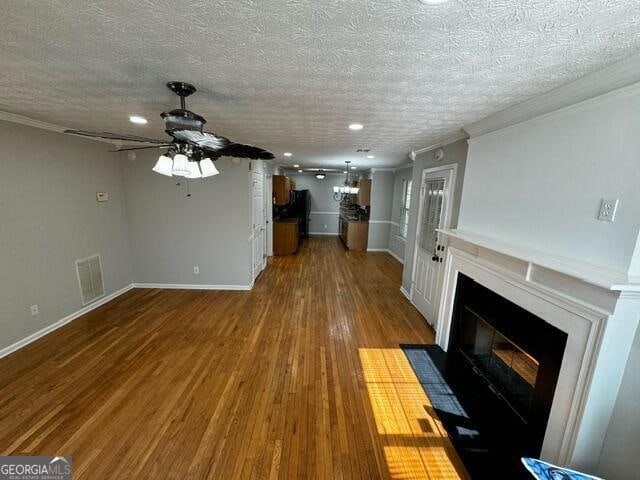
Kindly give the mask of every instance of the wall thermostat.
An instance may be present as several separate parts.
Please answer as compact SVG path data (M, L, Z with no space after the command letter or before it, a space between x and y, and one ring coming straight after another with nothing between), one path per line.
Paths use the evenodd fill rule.
M109 198L108 192L97 192L96 195L96 200L101 203L104 202L108 202Z

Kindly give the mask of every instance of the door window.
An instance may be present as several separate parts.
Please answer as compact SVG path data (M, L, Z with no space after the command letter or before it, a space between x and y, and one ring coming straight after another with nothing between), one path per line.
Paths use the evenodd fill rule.
M440 228L440 224L442 211L445 185L445 179L428 180L425 184L425 194L423 212L421 223L421 229L422 233L420 241L421 248L429 252L436 253L437 237L436 229Z

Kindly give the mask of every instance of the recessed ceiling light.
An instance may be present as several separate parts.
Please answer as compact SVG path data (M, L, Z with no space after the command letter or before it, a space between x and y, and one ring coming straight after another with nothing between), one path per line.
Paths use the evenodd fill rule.
M287 157L291 157L292 155L292 153L290 152L284 152L284 156Z
M358 168L356 166L352 166L351 169L354 170Z
M354 124L350 124L348 128L351 130L355 131L362 130L364 126L362 124L358 123L352 123Z
M299 164L294 164L293 167L295 168L299 168Z
M373 159L376 157L373 155L367 155L366 159L367 158L369 159Z
M129 117L130 122L137 124L146 124L149 122L143 117L134 115Z

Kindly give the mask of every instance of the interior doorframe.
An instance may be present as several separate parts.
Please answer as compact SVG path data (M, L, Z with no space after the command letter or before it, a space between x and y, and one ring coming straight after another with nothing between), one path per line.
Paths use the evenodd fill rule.
M449 180L444 205L444 228L449 228L451 224L452 212L452 203L454 198L458 164L454 163L435 167L424 168L422 171L421 180L419 188L418 205L418 209L416 223L416 233L414 241L413 261L412 266L411 281L409 295L410 301L415 304L413 299L418 249L421 236L421 229L420 220L422 217L425 191L424 193L426 178L429 174L448 171Z
M266 224L266 256L273 256L273 174L265 174L263 189L265 193L265 204L266 214L265 218Z

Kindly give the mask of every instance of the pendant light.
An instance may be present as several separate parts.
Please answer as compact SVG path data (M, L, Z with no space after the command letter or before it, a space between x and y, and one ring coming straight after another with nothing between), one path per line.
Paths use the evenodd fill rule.
M352 186L352 182L349 178L349 167L350 161L345 161L346 165L346 177L343 185L335 186L333 188L333 197L335 201L341 202L347 200L350 196L358 193L360 189L356 186Z

